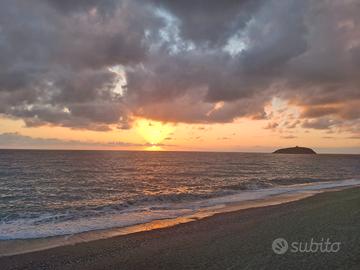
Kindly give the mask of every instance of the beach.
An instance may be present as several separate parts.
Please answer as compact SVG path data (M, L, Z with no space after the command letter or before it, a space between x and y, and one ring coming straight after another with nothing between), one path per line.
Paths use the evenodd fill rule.
M325 192L300 200L277 205L253 208L219 214L199 220L164 228L130 234L111 238L83 243L24 254L0 258L1 269L109 269L358 269L360 262L360 209L360 188L351 188L346 190ZM319 244L327 242L338 243L339 249L328 250L317 250L316 252L293 250L291 244L296 243L310 244L311 241ZM276 254L272 248L272 242L278 238L284 238L289 245L289 249L283 254Z

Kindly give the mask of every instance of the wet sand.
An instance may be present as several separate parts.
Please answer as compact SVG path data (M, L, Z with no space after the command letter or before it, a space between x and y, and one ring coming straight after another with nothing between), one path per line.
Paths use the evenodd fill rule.
M195 221L155 230L138 232L106 239L60 247L46 250L0 258L0 269L140 269L299 269L360 269L360 187L345 190L323 193L297 201L276 205L241 210L225 213L221 213ZM279 255L274 253L271 246L274 239L280 237L285 238L290 245L295 242L310 243L312 237L315 242L324 242L329 238L330 242L340 242L340 250L336 252L319 252L312 253L292 252L291 247L285 254Z

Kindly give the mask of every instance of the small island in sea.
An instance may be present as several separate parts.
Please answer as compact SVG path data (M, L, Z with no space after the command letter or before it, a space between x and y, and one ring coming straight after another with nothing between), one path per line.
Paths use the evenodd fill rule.
M296 147L285 148L279 149L273 152L273 153L278 154L316 154L316 152L310 148L296 146Z

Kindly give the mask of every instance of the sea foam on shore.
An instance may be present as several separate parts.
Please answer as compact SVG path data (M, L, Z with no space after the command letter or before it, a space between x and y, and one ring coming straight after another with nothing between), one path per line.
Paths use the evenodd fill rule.
M27 218L22 220L18 219L12 222L2 222L0 225L0 240L25 239L51 237L49 236L69 235L89 231L108 229L118 227L125 227L149 222L154 220L171 219L187 215L192 215L199 211L223 207L229 204L265 199L271 196L298 194L309 192L315 192L331 188L339 188L360 185L360 180L352 179L352 180L312 183L308 184L281 186L256 190L240 191L234 194L212 198L188 202L170 203L159 203L142 208L131 207L126 210L117 212L111 211L102 215L78 218L74 219L72 218L59 220L58 216L45 215L32 219Z

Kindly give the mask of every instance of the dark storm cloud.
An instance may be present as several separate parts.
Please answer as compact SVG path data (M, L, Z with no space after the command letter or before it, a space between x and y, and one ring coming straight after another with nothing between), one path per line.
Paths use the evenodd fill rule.
M249 11L244 28L238 27L231 36L240 38L232 46L245 46L241 53L233 54L219 45L217 49L204 49L202 41L193 39L191 48L173 52L171 46L166 50L161 50L160 56L155 54L139 67L128 72L128 91L131 101L135 100L135 107L138 114L154 118L172 121L195 122L228 122L238 117L249 116L255 119L264 119L264 106L278 90L274 87L278 82L282 82L288 63L306 51L308 47L305 37L307 32L304 20L307 9L305 2L289 1L281 5L275 1L269 1ZM223 106L217 110L213 108L217 102L224 102ZM212 30L202 34L214 35ZM180 24L180 30L184 28L186 24ZM181 21L181 16L177 15Z
M248 21L251 19L253 12L257 10L263 0L230 0L226 1L210 0L185 0L181 1L165 0L151 0L157 5L173 15L179 20L180 34L182 38L204 45L219 46L226 44L227 40L235 34L243 29Z
M79 128L86 128L98 130L107 130L109 124L120 124L128 116L121 95L113 91L120 78L117 74L109 70L111 66L138 63L144 59L149 45L145 43L146 32L150 35L153 30L161 25L161 19L149 15L146 6L139 7L130 1L50 1L40 0L34 1L17 0L13 1L1 1L0 9L0 113L21 118L29 125L51 124ZM105 17L101 13L105 8L111 10L111 14Z
M0 114L24 119L27 125L54 125L99 130L107 130L114 126L118 128L130 128L132 116L141 116L165 121L195 123L230 122L239 117L258 119L267 118L263 108L275 97L279 97L303 108L301 126L308 128L338 128L342 130L353 130L359 123L360 83L360 4L354 0L339 1L333 0L235 1L106 0L102 1L4 0L0 4ZM294 128L301 123L283 125Z
M239 28L241 34L236 34L246 45L242 52L234 55L220 48L216 50L204 50L202 42L207 39L202 38L198 40L190 38L196 47L166 56L168 51L146 63L135 74L129 73L130 79L145 73L148 79L136 78L136 86L129 83L129 89L138 89L131 94L142 93L142 97L150 96L145 101L152 100L149 104L143 106L137 103L141 115L174 121L197 122L228 122L237 117L263 115L263 107L274 96L279 96L305 108L304 118L312 118L302 125L309 128L328 128L332 126L345 126L351 124L348 120L359 121L360 115L355 102L360 100L359 66L356 57L360 45L359 20L357 15L360 10L359 4L354 1L274 1L268 1L250 12L245 28ZM226 103L219 109L214 111L212 106L220 100ZM160 93L162 103L150 99ZM318 118L326 115L332 115L327 121ZM185 22L180 27L180 33L184 32ZM173 11L181 21L181 14ZM200 51L199 55L196 44Z
M114 9L119 1L115 0L100 0L102 1L96 0L59 0L44 0L42 1L46 2L51 5L55 8L61 11L66 12L73 12L84 11L89 10L93 8L97 8L101 11L104 11L109 12Z
M327 115L336 113L338 112L338 108L334 107L310 107L306 108L302 115L305 118L316 118Z

